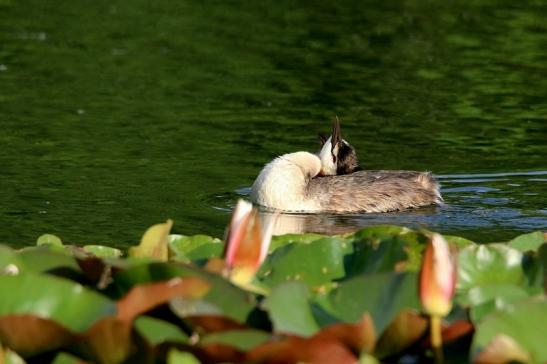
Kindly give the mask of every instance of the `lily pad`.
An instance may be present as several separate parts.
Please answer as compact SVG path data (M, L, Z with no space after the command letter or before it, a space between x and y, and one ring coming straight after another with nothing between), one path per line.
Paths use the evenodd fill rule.
M115 313L116 307L114 302L102 295L81 285L68 280L51 276L28 273L14 276L0 276L0 292L4 292L0 301L0 317L7 315L34 315L41 318L53 320L75 333L81 332L90 327L93 323L102 318Z
M207 257L205 252L215 252L214 256L221 256L217 252L218 249L222 253L223 245L220 239L211 237L206 235L195 235L191 236L179 235L168 235L168 241L169 249L172 255L180 260L192 260L204 258L211 258L213 255ZM196 254L195 251L204 246L209 246L210 250L206 250L201 253Z
M516 343L530 355L531 362L538 363L544 363L547 359L547 345L545 345L545 329L547 326L547 300L543 297L540 299L530 299L514 305L505 310L495 312L484 318L484 320L478 324L472 346L473 357L477 355L488 347L493 340L500 335L504 335L508 337Z
M309 233L307 234L287 234L279 236L273 236L270 246L269 251L272 252L281 247L286 245L293 244L308 244L316 240L322 239L326 236L318 234Z
M205 271L194 266L171 263L151 263L153 264L140 265L115 273L115 281L121 290L127 290L134 285L149 282L159 281L177 277L185 278L188 277L196 277L201 278L210 284L210 291L203 297L195 300L189 299L185 299L178 303L178 308L176 312L183 317L194 315L211 314L224 315L228 318L240 322L245 322L250 312L254 309L254 305L252 295L238 287L235 286L222 277Z
M372 316L377 333L382 333L389 324L402 309L410 309L419 310L420 306L417 293L417 275L411 271L402 273L382 273L358 276L341 283L339 287L330 293L327 300L321 302L325 310L341 320L347 322L356 322L367 312Z
M172 323L162 320L147 316L141 316L136 319L134 324L137 331L152 345L157 345L164 342L181 343L186 343L188 340L188 336L177 326Z
M356 275L361 274L385 272L389 272L398 269L398 265L403 268L408 258L406 251L406 244L398 239L394 241L382 241L379 245L365 244L354 244L355 251L350 255L346 257L346 278Z
M55 358L52 363L53 364L81 364L86 363L81 359L71 354L64 352L60 352Z
M319 330L319 326L315 320L312 313L309 301L309 295L307 286L298 282L286 282L274 288L269 297L265 300L264 305L268 312L273 323L275 332L296 334L302 336L311 336Z
M528 251L536 251L546 240L544 233L540 231L524 234L517 237L508 242L508 245L513 248L517 249L523 252Z
M250 329L246 330L231 330L208 334L200 341L200 345L217 344L221 344L230 346L242 351L248 351L257 346L271 339L272 335L264 331Z
M51 234L42 234L37 240L36 245L48 245L59 246L63 246L63 242L62 241L58 236Z
M486 315L495 310L507 308L512 304L521 300L528 298L530 294L525 288L514 285L506 284L493 284L491 285L475 287L469 290L467 296L471 305L470 316L473 322L477 323L479 321Z
M525 283L526 277L522 268L522 253L518 250L502 244L491 244L487 245L471 245L461 250L458 257L458 280L457 287L459 301L463 304L472 304L473 298L469 296L469 290L475 287L482 287L490 285L497 285L501 284L518 285ZM470 293L477 294L476 290Z
M120 257L124 254L121 250L114 248L106 246L98 245L87 245L83 247L84 251L85 251L94 255L100 258L116 258Z
M272 287L283 282L292 280L301 281L312 286L317 286L345 276L344 262L344 256L351 252L352 248L350 244L338 238L323 238L306 244L293 244L287 245L276 250L273 254L269 256L257 275L264 285Z
M169 351L167 358L167 364L200 364L200 362L195 356L188 352L184 352L176 350L177 349L173 349Z

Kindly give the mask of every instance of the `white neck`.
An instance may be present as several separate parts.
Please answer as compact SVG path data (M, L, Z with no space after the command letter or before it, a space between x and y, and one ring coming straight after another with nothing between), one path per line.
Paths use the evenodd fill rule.
M280 156L265 166L253 184L251 193L251 197L254 202L264 206L276 209L288 211L297 211L318 209L317 202L310 200L306 194L309 180L319 174L321 167L321 161L318 156L307 152L297 152Z

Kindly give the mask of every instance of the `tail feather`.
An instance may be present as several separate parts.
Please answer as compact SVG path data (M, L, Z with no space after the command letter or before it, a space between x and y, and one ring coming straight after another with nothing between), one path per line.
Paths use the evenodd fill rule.
M440 193L440 185L436 178L435 178L431 172L424 172L419 174L417 178L417 182L421 184L424 189L429 190L434 192L436 199L436 204L442 204L444 201Z

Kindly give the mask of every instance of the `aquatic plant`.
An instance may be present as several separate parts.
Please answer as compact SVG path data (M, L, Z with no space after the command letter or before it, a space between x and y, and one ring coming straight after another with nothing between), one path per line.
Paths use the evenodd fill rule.
M172 221L156 225L146 231L140 243L123 258L120 251L109 247L64 245L61 239L50 235L40 238L37 246L17 250L0 245L0 357L6 362L105 363L140 362L144 363L251 362L367 363L432 360L435 344L428 335L428 314L438 317L445 361L451 363L467 362L490 363L513 361L540 363L547 361L544 331L547 326L547 246L544 232L533 232L504 243L478 244L462 238L392 226L374 226L349 235L331 237L312 234L273 237L270 245L251 221L257 215L244 204L232 221L226 250L222 240L202 235L188 236L170 234ZM262 249L269 246L268 253L253 254L248 275L234 284L233 270L248 263L234 252L245 240ZM458 265L451 268L452 256L457 257Z

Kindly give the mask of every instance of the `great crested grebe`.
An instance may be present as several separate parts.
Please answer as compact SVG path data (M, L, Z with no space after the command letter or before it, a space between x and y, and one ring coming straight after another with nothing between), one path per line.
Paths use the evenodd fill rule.
M345 213L368 212L386 212L443 203L436 179L428 172L388 170L367 171L360 168L354 148L341 137L339 120L335 119L332 134L329 138L322 138L322 148L318 154L300 151L279 156L265 166L252 185L251 198L253 202L268 208L290 212L304 212L313 213L324 212Z

